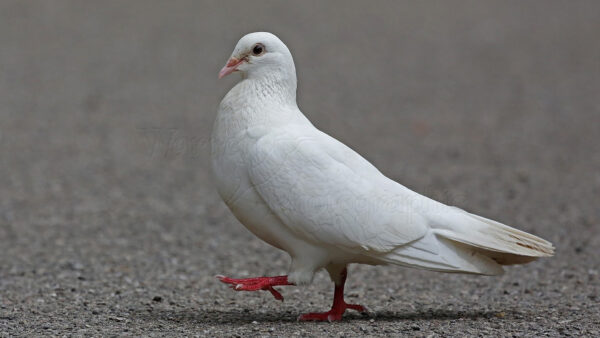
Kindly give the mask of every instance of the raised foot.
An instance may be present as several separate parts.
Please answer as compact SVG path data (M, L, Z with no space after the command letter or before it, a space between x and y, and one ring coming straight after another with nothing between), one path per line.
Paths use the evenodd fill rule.
M336 321L340 321L345 310L348 309L355 310L363 313L368 311L364 306L356 304L350 304L344 303L341 305L339 305L326 312L320 313L309 313L300 315L298 318L299 321L330 321L328 322Z
M232 289L236 291L252 291L265 290L270 292L275 298L275 299L283 301L284 299L282 295L278 291L273 288L273 286L284 285L294 285L287 281L287 276L265 277L260 277L237 279L227 277L219 275L220 276L216 276L222 283L230 284Z

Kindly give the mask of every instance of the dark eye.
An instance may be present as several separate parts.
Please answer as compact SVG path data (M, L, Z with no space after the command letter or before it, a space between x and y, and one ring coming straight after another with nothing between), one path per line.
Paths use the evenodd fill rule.
M253 55L257 56L262 54L263 53L265 49L263 45L259 43L259 44L254 45L253 49L252 50Z

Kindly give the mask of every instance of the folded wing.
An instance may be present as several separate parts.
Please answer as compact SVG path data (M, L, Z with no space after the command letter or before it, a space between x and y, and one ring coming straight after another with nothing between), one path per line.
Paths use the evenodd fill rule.
M292 232L307 241L363 251L388 252L400 245L414 241L424 236L429 229L424 219L410 209L403 207L398 195L381 188L377 182L379 176L386 178L364 159L341 143L331 138L327 138L319 131L298 130L291 127L277 130L261 137L249 153L252 164L248 174L254 187L269 207ZM347 150L350 154L342 154ZM347 161L353 162L349 166Z

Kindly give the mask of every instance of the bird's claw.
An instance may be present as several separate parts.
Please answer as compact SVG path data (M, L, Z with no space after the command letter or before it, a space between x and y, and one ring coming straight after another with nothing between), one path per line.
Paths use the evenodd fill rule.
M255 291L262 290L269 291L273 295L275 299L282 301L285 300L281 293L274 289L272 284L273 280L271 277L262 277L239 279L235 279L223 276L224 275L218 275L216 276L222 283L230 284L230 288L236 291Z
M279 292L271 286L269 286L264 289L270 292L274 297L274 298L283 302L284 301L284 297L282 296L280 292Z
M331 322L336 321L340 321L345 311L349 309L357 311L361 313L368 313L368 309L364 306L356 304L350 304L343 302L340 304L334 305L330 311L319 313L309 313L300 315L297 319L299 321L327 321Z

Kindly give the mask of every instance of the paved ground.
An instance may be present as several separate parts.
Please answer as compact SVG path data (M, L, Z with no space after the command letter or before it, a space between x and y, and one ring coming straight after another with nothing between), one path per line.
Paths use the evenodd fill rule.
M77 335L215 336L364 335L456 336L473 335L600 335L600 263L598 259L600 210L600 27L598 2L381 2L375 4L303 2L295 7L279 2L114 2L2 1L0 8L0 336ZM347 297L372 309L371 316L347 315L342 323L296 323L298 313L328 308L333 287L322 273L309 288L283 288L284 304L263 293L235 293L213 279L219 273L242 276L285 273L288 257L251 236L227 211L210 181L207 141L218 102L235 81L234 77L218 82L215 76L241 35L254 30L270 30L280 35L293 51L299 72L299 105L317 125L355 148L390 176L417 191L547 238L557 245L556 257L509 269L504 276L489 278L434 273L393 267L351 266Z

